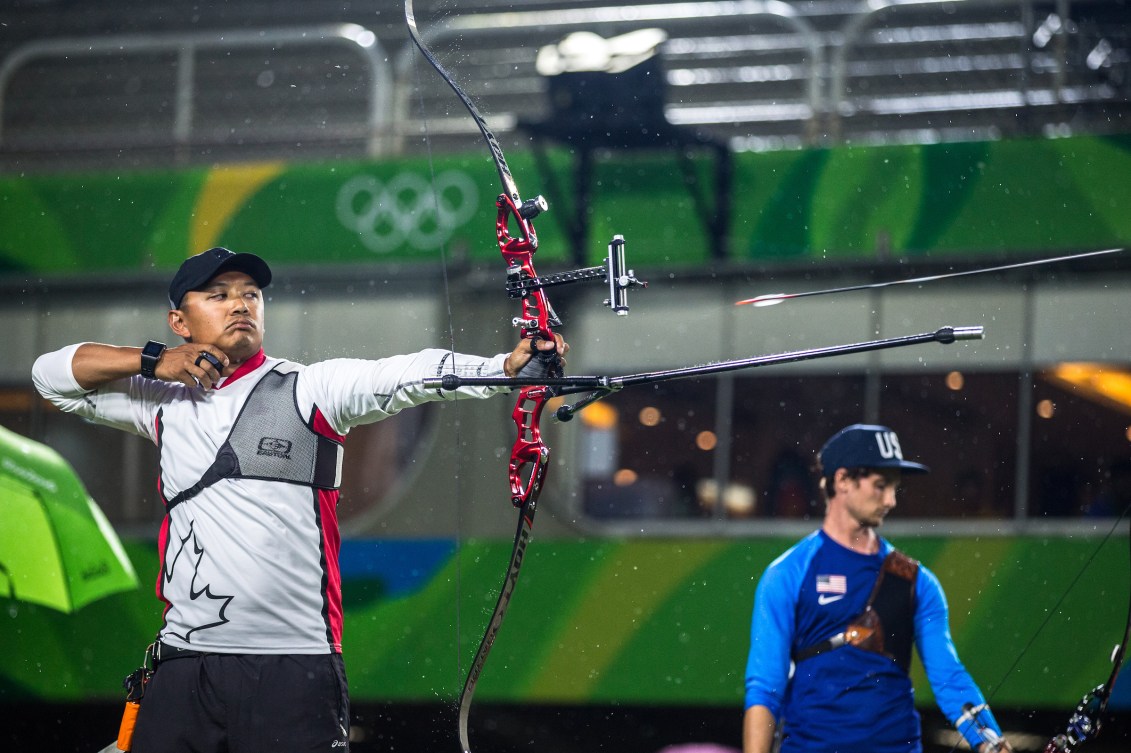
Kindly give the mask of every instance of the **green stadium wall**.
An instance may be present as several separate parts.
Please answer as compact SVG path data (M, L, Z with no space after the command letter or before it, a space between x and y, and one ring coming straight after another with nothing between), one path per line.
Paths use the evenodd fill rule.
M529 546L521 579L476 694L483 701L531 703L741 706L753 592L764 567L792 543L793 539L538 540ZM1108 652L1121 636L1128 608L1126 543L1121 534L1110 538L938 537L895 539L896 544L935 571L947 589L953 635L961 658L998 708L1038 709L1070 706L1109 673ZM499 590L509 554L509 540L354 540L344 542L345 657L356 701L423 703L455 699ZM0 622L0 700L76 701L121 698L121 678L135 667L161 623L161 604L148 584L136 591L109 597L70 615L7 600ZM143 581L151 582L159 570L154 542L129 540L126 547ZM914 672L919 704L931 703L930 689L917 665Z
M484 152L423 158L305 164L265 163L111 173L0 176L0 272L62 274L171 269L185 257L217 244L268 255L275 264L438 262L441 242L452 257L494 262L497 252L485 225L493 214L497 176ZM728 259L741 262L867 258L876 255L946 259L971 255L1006 255L1120 246L1131 240L1131 135L904 146L849 147L735 155ZM607 238L617 232L627 237L636 267L700 264L710 258L706 234L672 156L648 152L599 160L595 168L588 249L589 261L602 259ZM566 236L551 214L539 219L542 263L570 262ZM511 167L527 194L548 190L529 153L515 153ZM429 190L440 188L446 219L437 227ZM561 183L569 166L567 153L557 152L550 157ZM374 212L373 197L381 195L385 213ZM709 165L698 165L707 184Z

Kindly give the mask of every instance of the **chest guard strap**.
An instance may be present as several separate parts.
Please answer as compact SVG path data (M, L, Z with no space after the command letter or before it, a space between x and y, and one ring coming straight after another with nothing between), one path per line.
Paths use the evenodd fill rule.
M299 413L295 392L298 373L281 374L273 370L268 372L252 390L212 464L197 483L166 502L167 511L223 479L253 479L284 482L331 490L340 488L343 448L341 443L315 432Z
M882 654L890 658L907 673L910 669L911 653L914 641L914 612L916 607L915 586L920 563L894 548L885 558L864 610L861 614L852 620L844 631L827 640L796 653L793 659L797 662L839 647L847 645Z

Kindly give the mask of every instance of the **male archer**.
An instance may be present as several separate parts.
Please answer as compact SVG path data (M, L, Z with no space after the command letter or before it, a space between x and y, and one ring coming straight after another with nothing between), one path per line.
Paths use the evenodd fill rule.
M57 407L92 421L147 437L159 447L158 485L167 512L158 535L161 565L156 592L166 605L154 649L156 669L145 690L133 740L134 753L265 753L269 751L349 749L349 701L342 652L342 607L338 566L339 534L336 515L343 444L351 427L380 420L429 401L489 397L506 389L469 386L453 392L423 389L421 379L445 374L542 376L569 349L559 335L552 341L521 340L511 353L480 357L433 349L375 360L337 359L306 365L267 356L263 349L265 306L263 291L273 279L268 265L257 255L214 248L185 260L170 283L168 325L185 343L171 348L154 341L142 347L82 343L40 356L32 371L37 390ZM552 356L532 359L536 349Z
M947 602L936 575L894 547L875 532L894 508L902 475L928 473L925 465L904 459L897 434L885 426L855 424L833 435L819 452L820 482L827 501L823 526L776 559L763 574L756 591L745 685L744 753L769 753L780 725L782 753L921 753L920 722L909 672L913 648L918 651L939 707L976 751L1012 751L972 678L959 660L949 630Z

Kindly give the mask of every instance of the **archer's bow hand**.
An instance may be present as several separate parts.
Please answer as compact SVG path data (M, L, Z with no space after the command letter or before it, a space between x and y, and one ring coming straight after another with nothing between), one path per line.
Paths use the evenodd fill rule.
M564 357L570 348L560 334L555 333L553 341L537 338L520 340L504 364L504 373L509 377L539 378L561 376L566 362Z

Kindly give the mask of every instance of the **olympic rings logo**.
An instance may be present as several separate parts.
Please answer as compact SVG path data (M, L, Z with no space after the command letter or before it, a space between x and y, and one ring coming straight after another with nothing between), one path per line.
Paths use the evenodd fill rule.
M357 234L364 246L374 253L385 254L406 244L416 251L430 251L449 240L454 230L469 221L475 214L478 202L478 190L474 182L463 171L449 170L436 175L434 185L415 173L400 173L386 184L370 175L358 175L343 184L336 198L336 215L344 227Z

